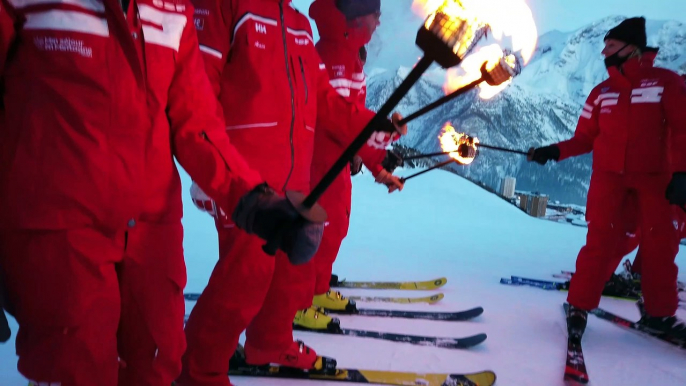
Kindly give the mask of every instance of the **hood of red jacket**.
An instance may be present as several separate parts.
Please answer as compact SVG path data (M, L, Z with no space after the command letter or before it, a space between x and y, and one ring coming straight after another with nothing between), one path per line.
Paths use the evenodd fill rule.
M364 27L356 28L349 26L344 15L335 5L335 0L315 0L311 5L309 9L309 16L315 21L321 39L326 40L331 40L348 45L353 49L358 50L365 45L371 40L371 35Z

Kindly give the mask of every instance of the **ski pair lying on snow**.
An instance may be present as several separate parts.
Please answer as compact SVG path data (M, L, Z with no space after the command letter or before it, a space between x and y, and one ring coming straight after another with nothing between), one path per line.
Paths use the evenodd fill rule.
M314 380L335 381L349 383L376 384L406 386L414 385L437 386L490 386L495 383L496 375L491 371L483 371L474 373L462 374L384 371L337 368L336 361L330 358L322 359L320 364L326 363L329 365L321 366L319 370L311 370L307 371L276 365L268 365L258 366L246 364L244 349L239 345L230 362L229 376L248 376L274 378L283 378L307 380Z
M249 376L311 380L336 381L350 383L377 384L403 386L413 386L417 385L428 386L490 386L494 384L496 379L495 373L491 371L485 371L467 374L429 373L384 371L349 369L338 369L332 374L321 374L277 366L247 366L232 368L229 372L229 376Z
M469 309L453 312L442 312L410 311L396 310L374 309L358 309L352 313L343 311L331 310L327 311L330 313L344 314L364 316L383 317L432 320L441 321L462 321L472 319L480 315L484 312L482 307L477 307ZM186 300L195 301L199 298L200 294L194 293L188 293L184 295Z
M509 285L530 286L546 290L569 291L570 281L562 282L542 280L513 276L510 278L501 278L500 283ZM637 301L641 295L639 291L633 290L624 292L617 286L611 287L608 281L603 291L603 296L623 300ZM680 307L686 309L686 292L680 289L679 295Z
M434 295L422 297L389 297L367 296L345 296L349 299L361 302L378 302L387 303L410 304L426 303L430 304L434 304L442 300L444 297L444 293L438 293ZM197 301L201 293L186 293L184 296L187 301Z
M339 328L332 330L320 330L304 329L294 326L294 330L301 330L305 332L335 335L351 336L355 337L368 338L426 346L453 349L464 349L473 347L483 342L487 339L487 335L482 333L466 337L457 338L439 337L423 336L395 333ZM188 315L185 315L184 324L188 319Z

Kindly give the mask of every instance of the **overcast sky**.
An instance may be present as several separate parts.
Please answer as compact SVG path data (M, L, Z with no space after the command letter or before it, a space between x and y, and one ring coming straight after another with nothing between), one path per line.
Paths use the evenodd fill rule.
M648 19L657 20L677 20L686 23L686 0L559 0L526 0L530 7L540 33L544 33L551 30L572 31L587 24L606 16L617 15L632 17L633 16L644 16ZM386 2L395 0L382 0Z
M658 20L678 20L686 23L686 0L525 0L532 10L540 34L556 29L563 31L573 31L587 24L598 20L606 16L616 15L629 16L644 16L649 19ZM306 14L312 0L293 0L295 6ZM405 0L382 0L384 8L391 4L396 4L407 7L411 1Z

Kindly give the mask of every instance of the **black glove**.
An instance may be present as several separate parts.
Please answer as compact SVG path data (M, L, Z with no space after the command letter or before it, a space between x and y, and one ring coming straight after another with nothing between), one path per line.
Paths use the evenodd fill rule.
M401 157L391 150L387 150L386 155L384 159L381 164L383 168L387 171L391 173L398 167L403 165L403 160Z
M350 170L351 176L354 176L361 172L363 164L361 157L360 157L356 155L352 158L354 159L350 161Z
M297 211L287 199L278 194L265 183L258 186L242 197L232 215L232 219L236 226L250 234L254 234L263 239L269 241L278 240L278 248L287 254L291 263L295 265L303 264L310 261L319 248L324 229L324 224L311 222L301 217Z
M667 188L665 195L670 204L675 205L682 206L686 205L686 172L678 172L673 174L672 178Z
M560 155L560 151L558 145L550 145L545 147L537 148L533 148L529 150L528 160L533 161L539 164L544 165L549 161L553 160L558 162Z

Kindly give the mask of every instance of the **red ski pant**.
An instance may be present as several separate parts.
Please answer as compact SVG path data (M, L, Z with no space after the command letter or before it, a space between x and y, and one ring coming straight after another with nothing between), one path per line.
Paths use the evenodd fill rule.
M323 200L322 205L327 212L328 218L320 246L313 259L315 274L315 279L314 294L317 295L323 294L329 291L333 265L339 252L342 242L347 235L349 226L349 212L346 206L338 203L327 203Z
M674 262L678 249L678 233L674 224L675 218L674 209L665 198L664 193L671 176L667 174L637 174L625 175L614 173L595 171L592 176L587 201L587 213L588 229L586 245L581 249L577 258L576 274L571 279L568 302L577 307L589 310L597 307L609 272L618 264L617 255L620 243L626 234L624 208L628 194L636 194L640 232L640 246L643 256L642 267L642 290L645 300L646 310L649 315L658 317L675 315L678 304L677 289L676 285L678 269Z
M291 346L293 341L292 324L297 310L308 308L312 302L312 281L313 267L311 263L297 266L290 264L286 255L280 251L274 256L266 255L262 249L264 241L235 227L227 228L218 223L218 233L220 257L212 273L207 286L193 308L186 325L187 349L183 359L183 371L178 383L184 386L230 386L228 377L229 361L237 346L241 333L246 330L246 344L253 349L279 353Z
M638 202L635 194L628 194L623 210L624 224L626 235L619 244L616 256L616 263L610 264L611 269L607 276L609 279L625 256L632 252L639 247L640 236L639 219ZM676 219L676 223L678 228L677 235L678 239L686 238L686 213L680 208L673 206L672 208ZM636 273L641 274L641 263L643 259L643 251L639 248L631 267L632 273Z
M169 386L181 371L181 357L185 348L183 325L184 306L183 293L186 277L182 246L183 230L179 224L159 225L140 223L124 231L109 235L92 228L58 231L7 231L0 233L0 259L10 307L19 324L16 345L19 372L33 382L66 386L153 386Z

